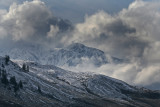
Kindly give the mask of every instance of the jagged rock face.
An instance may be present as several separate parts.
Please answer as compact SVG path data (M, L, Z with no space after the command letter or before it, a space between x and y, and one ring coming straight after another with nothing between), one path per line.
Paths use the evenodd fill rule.
M17 82L21 80L23 84L23 88L18 90L19 91L14 92L14 88L12 84L8 83L7 85L3 84L0 80L0 97L2 98L2 102L0 99L0 104L5 104L7 101L9 106L10 102L18 106L24 106L28 107L38 106L51 107L56 106L60 107L65 106L92 107L104 107L108 106L117 107L128 107L132 106L149 107L151 106L156 107L160 100L160 93L158 92L145 89L141 89L136 87L131 86L124 82L119 80L108 77L103 75L99 75L91 73L77 73L69 71L64 70L58 67L51 65L42 65L34 62L16 61L9 61L7 65L5 63L5 59L0 57L0 69L6 70L8 81L11 77L15 76ZM25 72L21 67L24 62L30 67L29 72ZM38 91L38 85L40 88L41 92Z
M107 63L111 63L110 59L114 63L119 63L123 62L123 60L111 56L110 58L106 57L105 53L102 51L94 48L88 47L82 44L78 43L73 43L75 44L72 44L67 47L59 49L53 49L51 50L45 49L40 46L36 46L30 45L32 46L27 46L16 48L14 48L10 50L1 50L0 55L4 56L6 54L11 56L11 58L16 59L26 60L38 62L42 64L46 64L60 66L66 65L71 66L77 66L78 64L87 63L87 62L94 65L95 66L100 66Z

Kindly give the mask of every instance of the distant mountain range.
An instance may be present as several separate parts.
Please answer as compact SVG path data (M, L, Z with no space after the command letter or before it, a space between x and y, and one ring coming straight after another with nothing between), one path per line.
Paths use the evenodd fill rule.
M66 65L71 66L75 66L79 64L81 64L86 61L96 66L100 66L107 63L122 63L123 61L124 60L108 55L106 56L104 52L98 49L85 46L85 45L78 43L74 43L64 48L52 49L47 49L43 48L40 46L28 46L18 47L7 50L8 49L2 50L1 49L0 54L1 56L8 55L13 59L17 59L30 61L34 61L42 64L46 64L60 66Z

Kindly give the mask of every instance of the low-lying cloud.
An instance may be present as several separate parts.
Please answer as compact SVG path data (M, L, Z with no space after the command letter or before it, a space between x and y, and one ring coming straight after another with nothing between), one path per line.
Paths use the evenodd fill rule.
M102 66L98 68L94 68L93 66L86 64L77 65L76 67L71 69L82 71L90 71L107 75L116 78L123 80L131 84L146 86L151 86L149 85L155 84L154 88L160 89L155 83L159 83L160 79L158 78L160 74L160 67L159 69L160 61L160 35L159 37L160 32L159 27L160 29L160 2L156 1L152 2L146 2L138 0L131 4L127 9L124 9L117 14L111 15L103 11L100 11L95 14L91 16L86 16L84 22L77 24L72 36L72 38L68 38L68 41L72 42L74 41L83 43L93 47L96 47L114 56L125 59L129 59L131 63L115 64L107 64Z

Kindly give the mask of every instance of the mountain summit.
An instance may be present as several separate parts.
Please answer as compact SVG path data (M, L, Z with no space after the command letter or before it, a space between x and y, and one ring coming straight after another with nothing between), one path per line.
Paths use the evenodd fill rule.
M119 63L123 62L123 60L115 57L110 56L109 58L106 56L104 52L98 49L86 46L82 44L78 43L74 43L64 48L54 49L44 49L43 47L39 46L32 46L34 45L28 46L18 47L7 50L1 50L0 56L9 55L14 59L25 60L38 62L42 64L46 64L60 66L66 65L69 66L77 66L78 64L89 63L93 64L95 66L100 66L104 64L113 62L114 63Z

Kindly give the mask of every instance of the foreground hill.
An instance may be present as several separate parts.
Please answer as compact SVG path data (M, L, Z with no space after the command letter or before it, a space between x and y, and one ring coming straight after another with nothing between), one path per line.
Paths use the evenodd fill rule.
M42 65L34 62L14 61L8 61L7 63L5 58L1 57L0 60L0 67L1 73L0 80L1 78L0 87L0 104L5 107L5 105L12 107L11 105L19 107L37 107L41 106L46 107L52 107L54 106L59 107L63 107L67 106L72 107L109 107L107 106L116 107L158 107L160 104L160 93L156 91L152 91L147 89L134 87L122 81L105 76L91 73L78 73L67 71L55 66L51 65ZM25 63L29 68L29 72L23 69L21 65ZM14 77L17 85L13 84L14 82L10 79ZM4 81L4 73L6 75L8 82ZM21 80L23 87L19 84Z

